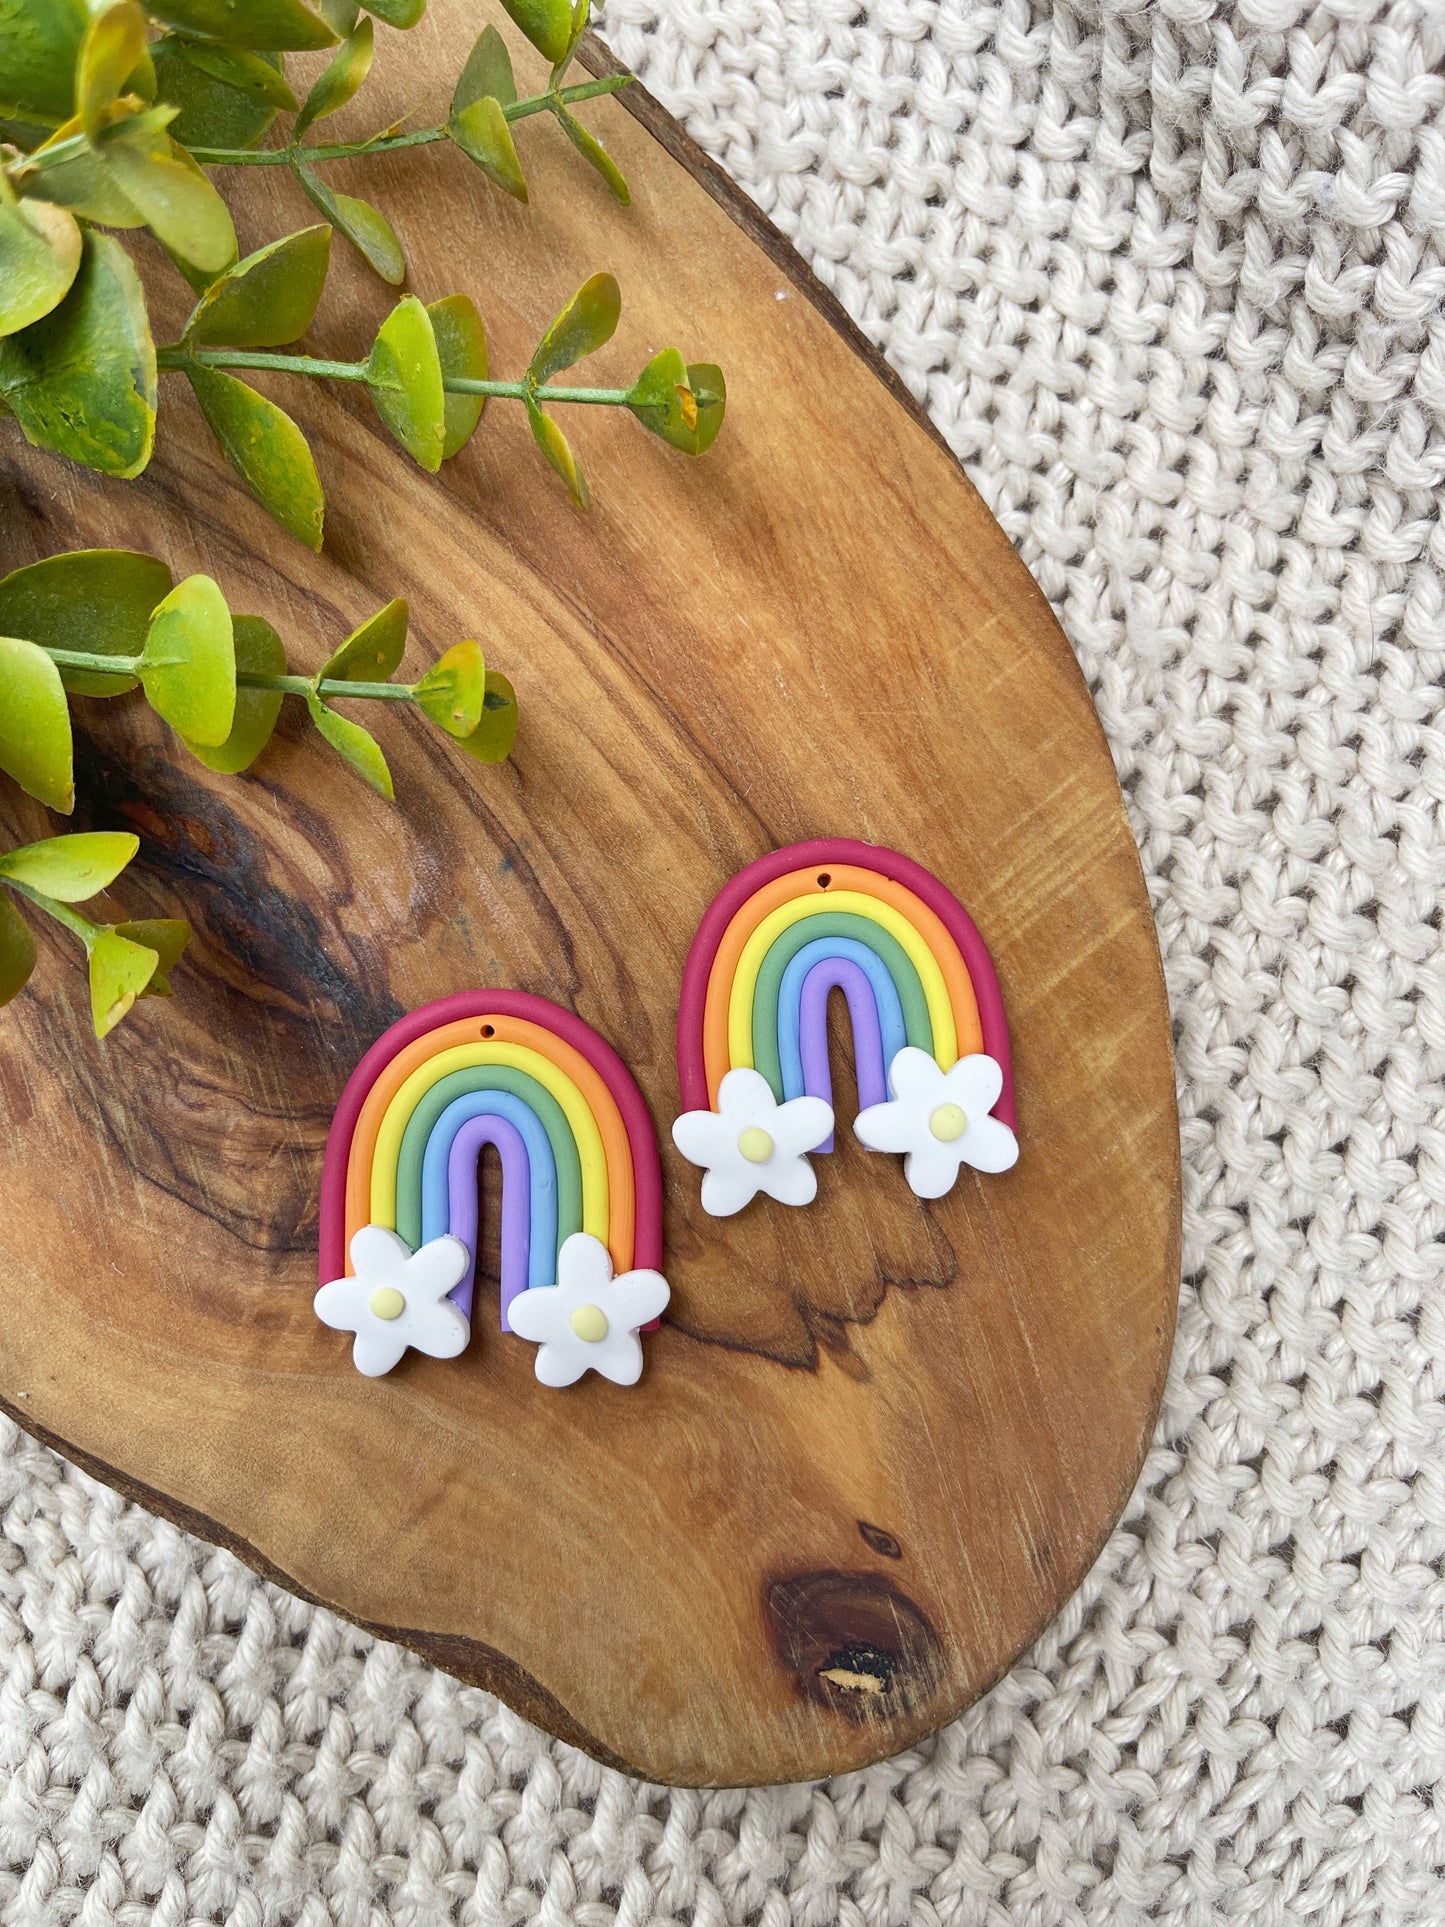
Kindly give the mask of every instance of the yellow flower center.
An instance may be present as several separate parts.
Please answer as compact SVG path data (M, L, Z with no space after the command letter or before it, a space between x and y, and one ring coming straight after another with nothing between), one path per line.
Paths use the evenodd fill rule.
M945 1103L934 1110L929 1119L929 1127L935 1138L943 1142L954 1142L966 1132L968 1121L964 1110L956 1103Z
M385 1321L391 1321L399 1317L405 1308L406 1302L403 1292L393 1287L380 1287L372 1292L368 1301L368 1309L376 1317Z
M755 1126L744 1130L738 1139L738 1148L744 1159L754 1164L763 1164L769 1160L775 1148L773 1139L763 1128Z
M590 1303L576 1307L571 1316L570 1323L574 1334L585 1342L597 1343L606 1338L609 1329L607 1317L599 1306Z

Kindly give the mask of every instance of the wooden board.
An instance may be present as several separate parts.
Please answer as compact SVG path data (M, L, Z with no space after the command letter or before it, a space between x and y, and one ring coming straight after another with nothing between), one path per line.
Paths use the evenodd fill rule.
M1076 1588L1127 1499L1156 1409L1173 1329L1179 1258L1178 1144L1168 1024L1153 926L1111 763L1081 676L1044 600L947 452L790 250L641 93L588 110L633 180L636 206L622 214L549 127L521 129L534 204L517 209L450 151L397 156L364 176L408 243L418 293L473 292L489 318L498 372L521 368L540 327L588 272L611 267L624 286L624 323L588 379L625 380L667 341L727 369L731 416L712 455L690 464L609 411L567 417L597 501L583 518L536 457L519 410L496 406L471 448L432 479L392 447L359 391L277 383L312 438L330 494L327 553L316 559L278 535L214 451L187 394L165 387L158 458L138 483L105 482L0 435L6 566L81 544L129 543L218 576L234 604L268 615L309 666L384 598L410 597L416 665L468 632L515 678L525 710L515 759L497 773L468 766L418 720L373 717L398 777L396 808L369 793L292 716L252 777L212 778L136 703L78 703L80 826L133 826L145 850L118 893L128 914L187 914L199 933L170 1005L145 1004L101 1047L90 1037L74 951L47 935L34 985L2 1018L0 1403L78 1463L288 1585L489 1688L556 1734L652 1780L708 1785L809 1778L886 1757L946 1720L993 1681ZM492 1293L468 1356L365 1382L311 1312L322 1145L335 1099L360 1053L401 1012L446 992L509 984L571 1005L622 1050L652 1107L664 1145L671 1311L638 1389L541 1390L529 1346L500 1339ZM667 1132L677 1108L672 1022L687 943L716 888L760 852L815 834L888 843L933 868L968 904L998 962L1016 1049L1022 1161L924 1208L891 1160L839 1149L813 1208L708 1220ZM446 93L478 17L448 5L387 51L369 115ZM314 337L320 353L361 354L391 298L342 247ZM256 170L239 195L243 248L313 218L289 182ZM59 826L5 785L0 834L22 839ZM840 1045L834 1063L845 1121L854 1095ZM159 271L157 306L173 322L183 309Z

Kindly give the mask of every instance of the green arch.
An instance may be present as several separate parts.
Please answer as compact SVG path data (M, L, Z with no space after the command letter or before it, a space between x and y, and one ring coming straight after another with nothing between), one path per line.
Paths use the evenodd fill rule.
M752 1014L753 1065L767 1079L780 1103L785 1098L778 1041L778 1015L782 976L793 956L806 944L820 937L850 937L868 946L879 956L898 990L908 1043L933 1054L933 1032L924 991L917 969L898 940L872 919L853 913L826 912L799 918L778 936L768 950L759 969Z
M397 1173L397 1232L414 1250L420 1246L422 1234L422 1172L427 1141L439 1117L453 1100L476 1091L496 1090L513 1094L534 1110L551 1144L557 1168L559 1249L562 1240L583 1228L581 1165L576 1143L562 1107L540 1082L525 1072L501 1065L483 1065L450 1073L431 1087L417 1104L403 1134Z

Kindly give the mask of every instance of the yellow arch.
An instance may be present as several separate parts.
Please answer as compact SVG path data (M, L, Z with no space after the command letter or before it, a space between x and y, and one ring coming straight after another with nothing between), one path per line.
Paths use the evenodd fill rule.
M932 1025L935 1056L942 1067L951 1066L958 1058L957 1033L953 1009L940 965L914 925L894 908L862 892L830 891L825 895L800 897L779 906L758 924L741 953L731 986L728 1010L728 1056L732 1067L753 1067L752 1014L758 976L770 946L784 931L803 918L831 913L853 913L873 920L898 941L918 971Z
M609 1223L609 1188L604 1145L597 1122L579 1087L565 1071L540 1053L524 1046L499 1041L455 1046L432 1057L407 1077L387 1106L379 1128L371 1172L370 1222L395 1229L397 1173L403 1134L416 1106L434 1084L450 1073L483 1065L498 1065L522 1071L534 1077L559 1103L573 1133L581 1163L584 1230L607 1244Z

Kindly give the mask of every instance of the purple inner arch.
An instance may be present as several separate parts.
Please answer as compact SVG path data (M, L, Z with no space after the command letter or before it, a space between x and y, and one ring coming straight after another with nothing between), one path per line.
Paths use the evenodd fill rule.
M473 1261L467 1278L448 1295L469 1319L472 1311L479 1229L479 1162L483 1148L489 1143L497 1148L502 1162L502 1201L500 1249L501 1329L510 1330L508 1310L513 1299L527 1287L530 1250L530 1162L523 1136L509 1120L495 1115L477 1115L463 1122L452 1142L448 1163L448 1232L466 1245Z
M806 1092L832 1103L831 1074L828 1055L827 1007L830 991L841 987L846 997L853 1035L859 1110L887 1100L886 1075L881 1031L874 992L863 969L847 958L824 958L811 967L805 979L800 1000L799 1044ZM832 1133L818 1148L825 1153L834 1150L834 1137Z

